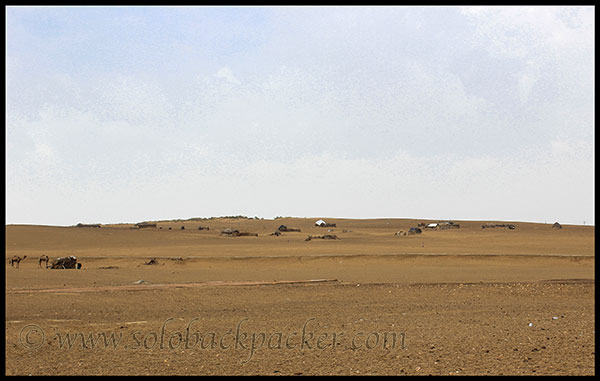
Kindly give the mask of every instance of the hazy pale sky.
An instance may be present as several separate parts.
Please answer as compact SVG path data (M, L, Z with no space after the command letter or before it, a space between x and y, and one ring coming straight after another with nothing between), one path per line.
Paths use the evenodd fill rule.
M382 217L472 220L500 220L594 224L594 49L594 7L352 7L6 7L6 223L39 224L111 223L227 215L373 218Z

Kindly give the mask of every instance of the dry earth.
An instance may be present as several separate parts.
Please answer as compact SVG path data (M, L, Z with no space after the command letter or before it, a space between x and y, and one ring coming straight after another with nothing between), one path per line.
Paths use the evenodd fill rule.
M453 374L555 374L586 375L595 373L595 227L563 225L563 230L551 229L551 225L514 222L518 229L481 229L481 225L490 221L463 222L457 230L426 230L420 235L401 237L393 235L422 221L397 219L362 220L324 219L338 224L333 231L341 240L303 240L310 234L323 234L329 229L313 227L314 219L285 218L276 220L220 219L197 221L158 221L158 229L133 229L127 224L90 228L6 225L6 262L14 255L28 255L18 269L6 267L6 375L93 375L194 374L246 375ZM81 270L39 270L37 260L44 253L52 258L74 254L84 266ZM226 227L257 233L258 237L224 237L218 233ZM303 229L276 237L270 235L280 224ZM143 264L155 257L157 265ZM198 230L198 226L208 226L210 230Z

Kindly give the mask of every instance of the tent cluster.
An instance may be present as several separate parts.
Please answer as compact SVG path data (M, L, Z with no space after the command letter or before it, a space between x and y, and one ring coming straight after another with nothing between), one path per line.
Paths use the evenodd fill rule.
M440 221L442 222L432 223L427 224L423 223L419 224L419 227L424 227L428 229L456 229L460 228L460 225L455 223L451 221Z

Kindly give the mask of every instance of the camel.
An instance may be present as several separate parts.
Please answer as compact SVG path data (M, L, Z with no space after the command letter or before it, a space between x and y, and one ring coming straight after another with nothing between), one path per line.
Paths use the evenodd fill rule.
M10 265L14 267L19 268L19 266L20 262L26 258L28 256L24 255L22 259L21 257L14 255L9 261ZM15 265L16 263L16 267Z
M38 262L39 266L39 268L42 268L42 262L45 262L45 268L48 268L49 261L49 257L46 255L41 255Z

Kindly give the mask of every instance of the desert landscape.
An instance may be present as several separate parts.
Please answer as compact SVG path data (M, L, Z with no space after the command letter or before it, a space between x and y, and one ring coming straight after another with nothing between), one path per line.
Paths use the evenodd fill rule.
M459 228L426 227L434 220L324 218L331 227L316 227L317 218L287 218L265 219L240 217L197 219L91 226L56 226L6 225L6 374L11 375L416 375L540 375L590 375L595 373L595 253L594 226L562 225L561 229L541 223L482 221L452 221ZM50 264L60 257L76 256L81 269L51 269L38 259L47 254ZM422 233L408 234L410 227L420 228ZM11 264L12 257L26 258Z

